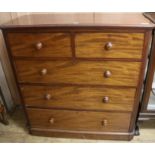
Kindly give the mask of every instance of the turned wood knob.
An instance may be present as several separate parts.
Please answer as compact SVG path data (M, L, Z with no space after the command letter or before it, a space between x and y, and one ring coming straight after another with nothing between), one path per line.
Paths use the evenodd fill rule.
M50 100L52 96L50 95L52 94L45 94L45 98L46 100Z
M39 50L43 47L43 44L40 42L39 42L35 44L36 49Z
M102 122L101 120L101 124L104 128L105 127L108 125L108 122L105 118Z
M112 45L113 46L111 42L109 42L105 44L105 49L108 50L112 49Z
M109 97L107 96L106 95L103 99L103 103L108 103L109 101Z
M55 121L53 117L51 118L50 118L49 122L50 124L54 124L54 120Z
M40 73L42 75L46 75L47 73L47 69L45 68L41 70Z
M107 78L111 77L112 73L108 70L104 72L104 77Z

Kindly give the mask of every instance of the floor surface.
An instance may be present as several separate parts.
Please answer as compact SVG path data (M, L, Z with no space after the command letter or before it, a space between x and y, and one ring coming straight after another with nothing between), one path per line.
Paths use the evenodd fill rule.
M123 141L115 141L99 140L95 140L77 139L59 138L47 137L33 136L29 134L26 128L25 121L25 119L22 111L18 109L15 112L13 115L8 117L9 121L9 125L6 126L0 123L0 143L91 143L96 142L94 143L111 142L125 142ZM135 136L133 140L129 142L155 142L155 121L150 121L148 122L144 122L140 124L140 136Z

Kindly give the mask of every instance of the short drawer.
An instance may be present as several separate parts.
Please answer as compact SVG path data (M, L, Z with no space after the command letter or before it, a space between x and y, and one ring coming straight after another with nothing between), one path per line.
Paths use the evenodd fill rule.
M77 57L92 58L135 58L140 59L142 58L143 42L144 38L144 34L142 33L80 33L78 34L77 32L75 41L76 49L76 55Z
M71 51L70 38L70 34L66 33L8 33L7 38L8 36L8 41L10 45L11 51L13 56L35 57L71 57Z
M61 110L57 110L39 109L35 109L29 108L28 110L27 108L28 115L30 122L31 127L51 129L62 130L91 131L98 131L103 132L101 131L114 132L127 132L129 128L130 123L131 115L130 113L111 113L105 112L81 111Z
M128 62L106 61L36 61L20 60L16 60L15 63L19 82L34 83L59 83L82 84L101 85L105 85L126 86L137 86L139 75L140 70L141 62Z
M132 111L134 103L135 93L136 89L128 88L113 88L89 87L67 86L28 86L24 85L26 86L21 86L21 90L26 106L30 107L57 108L75 109L92 110L111 110L115 111L119 110L124 111Z

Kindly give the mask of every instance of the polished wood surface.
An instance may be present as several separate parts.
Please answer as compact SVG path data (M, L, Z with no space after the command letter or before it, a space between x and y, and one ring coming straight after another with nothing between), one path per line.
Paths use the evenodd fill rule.
M142 57L143 42L144 38L144 34L142 33L80 33L76 35L75 43L76 53L77 58L78 57L91 58L136 58L141 59Z
M32 143L36 142L49 143L56 142L61 143L59 142L66 143L93 143L101 143L108 142L112 143L112 142L116 143L120 142L118 140L127 140L124 135L122 136L123 133L114 132L102 134L96 132L96 134L92 133L89 137L87 132L87 134L82 134L79 130L79 134L78 132L74 133L68 131L68 134L64 132L58 132L58 130L54 132L52 129L42 129L36 128L35 132L33 127L33 130L31 127L31 134L34 133L31 136L27 131L27 127L25 125L25 118L23 113L21 109L17 108L15 113L14 113L13 117L9 117L9 119L10 125L5 127L1 124L0 125L0 131L1 135L0 142L4 143L5 142L28 142L28 143L32 142ZM155 125L154 121L148 121L150 122L146 122L140 123L140 136L135 136L133 140L130 142L154 142L155 140ZM42 135L41 137L35 136L33 136L34 134L37 135ZM107 141L104 139L112 139L112 141ZM126 133L126 135L135 134L133 133ZM46 136L51 136L54 138L45 137ZM114 141L115 138L116 140L116 136L118 138L117 141ZM59 138L55 138L56 137L61 137ZM70 132L70 137L69 135ZM61 138L64 137L66 138ZM40 130L40 134L39 133Z
M37 127L49 129L53 129L68 130L73 130L78 131L76 130L87 131L109 131L107 132L113 131L118 132L116 131L123 132L128 132L130 121L131 114L129 113L120 113L96 112L76 111L62 110L34 109L28 108L27 110L29 115L30 123L32 127ZM51 122L52 119L52 124ZM106 124L105 122L106 119Z
M141 113L145 113L149 112L148 107L148 105L149 101L152 88L152 84L154 79L155 63L155 34L153 37L151 49L149 57L149 61L147 70L146 74L146 78L144 87L144 91L142 101L141 109ZM154 112L155 112L155 110L154 110L153 109L149 111L153 113Z
M139 26L141 25L143 27L147 27L152 25L153 26L152 22L149 21L151 20L146 20L146 18L141 14L143 13L117 13L119 12L111 13L105 13L99 12L94 14L94 20L95 24L100 24L113 25L118 26L116 25L128 26L126 25L131 26L135 26L135 27L139 25Z
M72 53L71 51L71 47L70 42L71 44L70 34L68 33L29 33L9 33L8 35L8 39L12 53L13 56L17 56L34 57L71 57Z
M21 86L21 89L25 104L30 107L51 108L62 108L75 109L96 110L111 110L115 111L119 110L124 111L131 111L133 110L133 106L135 94L136 89L130 88L127 89L123 88L112 88L92 87L94 88L89 87L67 86L36 86L31 86L23 85L25 86Z
M34 61L20 60L16 60L15 63L19 82L24 83L64 83L81 84L102 85L128 86L137 86L141 64L140 62L128 62L106 61ZM104 73L108 70L112 73L111 77L108 78L104 77ZM41 72L43 68L47 69L47 74L45 75L40 75L40 70Z
M155 12L146 12L144 13L143 14L143 15L155 24Z
M8 125L9 123L7 118L7 112L6 112L6 109L3 104L1 103L1 100L0 100L0 123L3 123L3 124ZM1 98L0 98L1 99Z
M144 85L144 91L143 93L141 107L139 117L139 121L143 121L154 120L155 118L155 109L151 108L153 109L148 109L148 107L150 103L150 99L151 95L152 85L154 80L155 64L155 29L153 32L153 37L151 47L150 53L148 59L148 65L146 73L146 77ZM153 12L148 12L144 14L144 15L154 23L155 23L155 13Z
M37 25L31 23L23 25L17 24L1 26L4 34L13 68L15 72L17 82L28 122L29 130L32 133L48 135L64 135L81 136L86 135L92 137L103 137L110 138L119 136L125 139L131 139L135 133L136 125L137 111L139 107L140 95L142 87L148 49L151 39L153 25L140 14L126 14L126 16L119 14L114 15L113 17L108 14L103 14L97 13L84 22L79 22L72 16L68 14L66 21L58 22L63 16L56 14L57 20L52 20L53 16L48 16L42 15L38 16L34 15L32 17L39 23L43 18L45 22L48 18L49 23L43 22ZM32 39L35 35L48 34L47 38L50 38L50 34L68 34L68 38L70 44L66 45L70 48L70 55L62 55L68 51L55 50L52 54L52 46L47 45L48 49L44 54L38 57L28 53L29 47L22 48L24 55L13 55L13 47L17 47L15 43L12 47L8 36L12 33L19 34L32 35ZM39 52L43 50L45 45L44 41L37 38L33 44L34 49ZM64 44L59 45L59 43L53 45L55 49L64 48ZM84 14L83 17L78 16L79 21L85 18ZM56 39L55 38L45 40L48 42ZM101 47L103 49L103 56L101 53ZM26 46L25 41L22 46ZM105 55L106 52L110 54ZM59 53L59 55L54 54Z
M111 23L125 24L133 24L132 26L136 24L141 25L141 27L146 26L151 24L151 22L147 19L140 13L93 13L95 12L87 13L75 13L77 12L71 13L59 13L49 12L43 13L36 12L38 13L28 12L1 12L0 15L0 28L2 24L3 25L11 26L12 25L16 26L22 25L20 26L29 25L33 25L37 26L39 24L52 24L73 23L77 24L80 23L87 24L87 25L92 21L97 24L102 23L103 26L104 24L105 23L113 24ZM0 45L1 50L0 51L0 55L8 83L11 92L12 98L15 104L20 104L20 100L19 95L17 88L8 59L7 53L5 48L4 45L5 45L3 39L2 35L0 34ZM114 14L115 18L112 18Z
M61 138L73 138L71 139L75 138L78 139L80 138L81 140L85 139L89 139L93 140L91 139L100 140L115 140L119 141L117 140L123 141L121 140L127 141L131 141L134 136L134 132L129 133L123 132L110 132L88 131L89 132L85 131L75 131L65 130L51 129L35 128L30 128L30 134L40 136L54 137Z
M147 27L145 28L153 27L153 24L140 13L92 13L94 12L90 13L45 13L33 14L29 15L25 15L13 20L14 21L7 22L0 26L2 27L1 28L21 27L31 27L36 26L34 27L40 26L44 26L61 25L65 25L65 26L69 25L78 26L85 25L94 26L98 25L105 26L110 26L117 27L115 26L124 27Z

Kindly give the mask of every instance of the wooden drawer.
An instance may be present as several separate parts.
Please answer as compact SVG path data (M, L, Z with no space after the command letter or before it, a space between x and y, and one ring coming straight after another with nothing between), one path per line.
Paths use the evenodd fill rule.
M71 57L71 51L70 38L70 34L66 33L8 33L8 40L10 45L11 51L13 56L35 57Z
M16 71L18 75L18 79L20 82L33 83L67 83L78 84L105 85L126 86L137 86L139 75L141 63L139 62L128 62L106 61L35 61L21 60L17 60L15 61L16 67Z
M103 112L96 112L78 111L62 110L58 110L38 109L29 109L31 108L27 109L28 115L30 122L31 127L33 128L37 127L49 129L65 130L88 131L98 131L103 132L101 131L114 132L118 132L116 131L123 132L128 132L130 122L131 114L129 113L117 113L111 112L113 113Z
M25 104L28 106L36 107L53 108L63 108L93 110L117 110L132 111L134 102L135 93L136 89L118 88L110 88L92 87L88 87L68 86L50 86L52 87L46 86L21 86L21 89Z
M77 57L94 58L134 58L141 59L142 57L143 42L144 38L144 34L142 33L80 33L76 35L75 43L76 45L76 55Z

